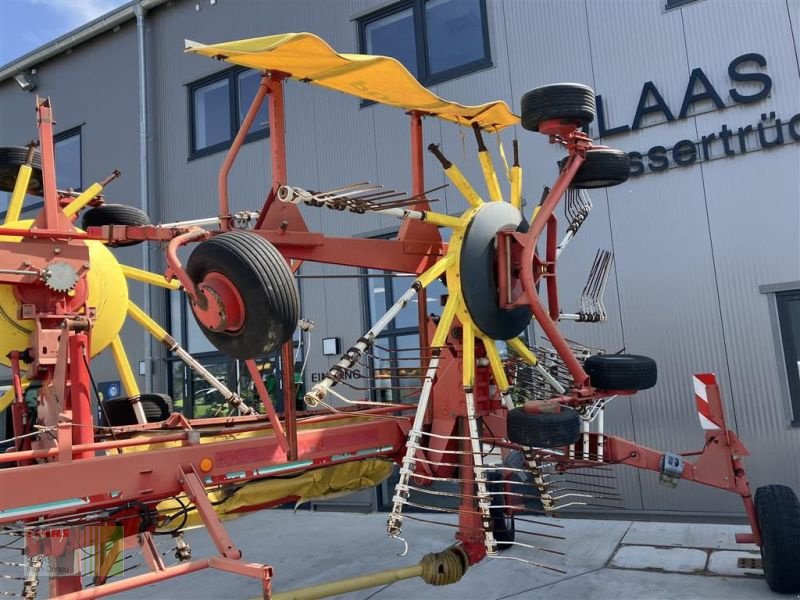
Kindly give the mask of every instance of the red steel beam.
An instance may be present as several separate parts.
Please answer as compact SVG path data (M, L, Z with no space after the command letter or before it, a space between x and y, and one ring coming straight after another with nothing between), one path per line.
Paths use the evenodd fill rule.
M170 497L182 491L175 474L177 466L198 466L202 458L212 458L214 466L204 477L224 477L232 472L248 474L265 467L285 464L286 456L275 437L201 444L117 455L99 456L92 459L40 464L7 469L3 473L3 492L0 498L0 511L29 507L32 498L40 504L108 494L111 490L121 492L115 498L86 505L86 509L102 505L120 504L135 499L142 501ZM407 419L376 419L334 428L306 429L298 432L298 460L328 459L333 455L354 454L363 449L392 447L381 454L388 455L399 450L405 442L405 434L409 426ZM17 517L0 515L0 523Z

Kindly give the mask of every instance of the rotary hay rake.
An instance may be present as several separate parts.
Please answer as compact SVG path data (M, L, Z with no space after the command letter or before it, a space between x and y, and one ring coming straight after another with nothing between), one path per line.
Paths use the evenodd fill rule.
M36 100L40 148L1 150L0 183L13 193L0 244L0 298L3 360L12 370L13 388L0 402L13 416L13 446L0 459L0 525L24 547L27 567L21 593L32 599L46 557L51 595L66 598L100 597L210 567L260 579L265 597L319 597L417 576L434 585L452 583L483 558L516 560L560 572L541 557L557 555L558 524L545 518L568 506L605 506L618 502L611 465L626 465L658 472L668 486L682 478L740 494L752 529L736 540L760 545L768 584L777 591L800 591L800 576L789 561L797 541L785 536L785 522L800 523L796 498L784 485L761 488L753 502L742 462L748 451L726 424L714 375L695 375L695 399L707 442L700 452L677 454L661 452L603 433L603 408L610 399L656 385L656 364L645 356L604 354L565 340L556 327L559 320L605 321L602 297L614 257L599 250L575 314L563 313L559 306L555 262L592 210L586 189L621 184L629 177L625 153L596 145L580 130L594 118L594 93L584 85L560 84L535 89L522 97L522 127L545 135L567 151L556 181L533 210L524 210L518 144L514 141L507 202L483 137L520 122L501 101L472 107L445 101L421 87L397 61L385 57L341 55L311 34L289 34L208 46L190 43L188 51L262 71L260 86L219 173L219 217L156 226L137 210L104 202L103 189L118 173L80 193L56 189L50 100ZM356 480L369 487L389 476L391 460L401 466L386 530L401 542L404 519L416 519L456 528L455 544L411 566L289 593L272 594L270 566L245 562L219 517L359 488L342 482ZM364 182L318 193L290 183L286 168L283 87L292 78L406 110L410 116L412 193L407 195ZM303 397L309 411L298 412L291 401L277 414L255 360L280 348L283 365L293 365L292 334L301 321L294 275L304 260L413 275L409 288ZM169 397L139 392L118 333L127 315L140 324L220 393L231 410L228 416L190 420L172 411ZM126 278L186 292L201 330L219 350L246 363L261 402L261 412L213 376L127 296ZM419 298L419 361L401 374L420 383L418 403L351 400L337 390L347 383L354 367L370 368L381 349L378 334L415 298ZM423 117L439 118L473 130L488 196L486 202L440 147L427 147L469 206L460 216L432 211L423 175ZM230 214L227 175L264 100L268 100L273 184L260 211ZM397 216L403 222L394 240L334 238L307 230L299 207ZM90 359L106 348L113 354L128 397L101 402L103 425L93 423ZM121 265L107 248L148 241L165 243L167 270L162 276ZM219 555L195 559L179 532L195 524L206 526ZM151 572L120 579L112 567L131 548L138 548ZM425 289L438 280L448 294L442 315L426 315ZM18 221L25 193L44 196L43 206L33 221ZM166 565L154 534L173 533L177 564ZM535 349L522 339L533 318L549 344ZM79 555L93 548L92 586L86 588ZM39 385L35 416L25 406L25 386ZM423 518L411 508L454 514L457 522ZM564 197L568 226L560 242L556 208ZM180 247L196 244L185 267L177 256ZM294 390L292 369L283 368L284 390ZM448 243L442 243L441 228L451 229ZM73 223L81 211L83 231ZM503 358L495 343L508 346Z

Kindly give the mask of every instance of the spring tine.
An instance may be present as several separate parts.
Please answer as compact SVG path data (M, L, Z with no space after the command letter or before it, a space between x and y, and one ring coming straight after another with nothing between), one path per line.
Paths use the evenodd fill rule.
M325 195L333 194L347 190L372 185L370 181L364 181L356 183L349 184L339 188L318 192L313 195L318 195L327 194Z
M552 523L520 517L515 514L515 521L519 521L527 523L539 525L547 527L562 529L565 527L560 524L556 523Z
M529 535L562 541L566 540L566 537L543 533L530 531L522 530L515 528L515 533L520 534Z
M486 557L497 560L511 560L520 562L562 574L566 574L566 571L553 567L518 557L490 555Z
M511 545L523 547L534 550L538 550L544 552L561 556L565 556L565 552L550 549L539 546L528 544L521 542L514 541L512 542L506 542Z
M617 487L615 486L604 485L586 482L577 481L573 480L566 479L564 480L558 480L558 483L567 483L575 485L580 485L584 486L601 488L606 489L613 490L617 490Z
M422 522L432 524L450 527L454 528L458 528L461 526L458 524L441 522L437 521L430 520L412 516L407 513L402 518Z

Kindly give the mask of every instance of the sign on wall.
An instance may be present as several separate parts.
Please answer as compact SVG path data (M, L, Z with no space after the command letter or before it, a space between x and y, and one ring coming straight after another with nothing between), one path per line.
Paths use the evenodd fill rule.
M772 78L766 73L767 61L763 54L748 53L735 57L728 65L729 89L717 90L701 68L695 68L690 74L683 99L679 108L668 104L653 81L646 81L643 85L637 106L630 123L616 125L607 121L603 95L596 96L598 133L603 139L639 130L645 118L657 116L665 123L686 119L694 115L698 105L711 106L714 111L737 105L755 104L769 97L773 86ZM670 146L658 144L646 150L629 152L632 177L663 171L671 167L684 167L718 158L739 156L758 149L767 149L800 141L800 112L788 118L782 118L773 111L764 111L759 122L730 127L724 122L718 131L704 133L699 139L681 139ZM723 100L722 93L731 99L729 105Z

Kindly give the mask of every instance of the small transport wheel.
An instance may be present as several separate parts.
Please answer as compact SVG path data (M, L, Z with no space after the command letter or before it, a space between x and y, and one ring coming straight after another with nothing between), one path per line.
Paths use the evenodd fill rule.
M137 424L137 422L131 397L118 397L101 401L101 426L120 426L133 425ZM170 396L163 394L148 393L140 395L139 399L148 422L158 422L166 420L173 411L173 402Z
M135 207L118 204L103 204L99 206L91 208L83 214L82 221L82 227L84 230L92 226L122 225L129 226L137 226L150 225L151 222L147 214ZM119 247L136 245L142 242L138 241L126 241L106 244L110 247Z
M586 151L585 159L576 173L569 187L580 189L590 189L612 187L626 182L630 175L630 158L627 153L620 150L609 148L597 148ZM559 168L563 169L566 164L566 158L559 161Z
M486 473L487 481L487 490L490 494L491 499L490 512L494 538L500 551L510 548L515 540L515 524L513 512L504 506L510 505L509 497L505 493L505 484L501 473L497 471L489 471Z
M284 258L274 246L258 234L247 231L230 231L215 236L199 244L192 253L187 264L187 273L201 294L208 298L208 306L203 307L192 304L192 309L198 324L207 338L217 349L231 357L244 360L271 353L291 338L299 319L299 296L293 273Z
M595 95L592 89L586 85L573 83L562 83L538 87L524 94L521 100L521 125L527 130L538 132L540 124L545 121L558 120L567 123L574 123L579 129L592 122L595 117Z
M762 539L761 548L762 564L768 586L774 592L786 594L800 594L800 569L798 569L797 560L800 555L800 502L792 489L783 485L767 485L757 489L754 502Z
M595 355L587 358L584 364L584 369L589 376L592 386L601 390L644 390L654 387L657 381L657 365L653 359L645 356L620 354L612 355Z
M580 436L580 417L575 411L567 407L561 407L560 412L548 413L527 413L521 407L509 411L507 418L507 434L510 441L527 447L556 448L567 446L576 442Z
M12 192L14 188L18 174L20 166L26 163L28 151L27 147L0 147L0 191ZM36 150L31 165L32 171L27 192L28 195L39 196L43 196L43 189L41 167L41 156L39 151Z

